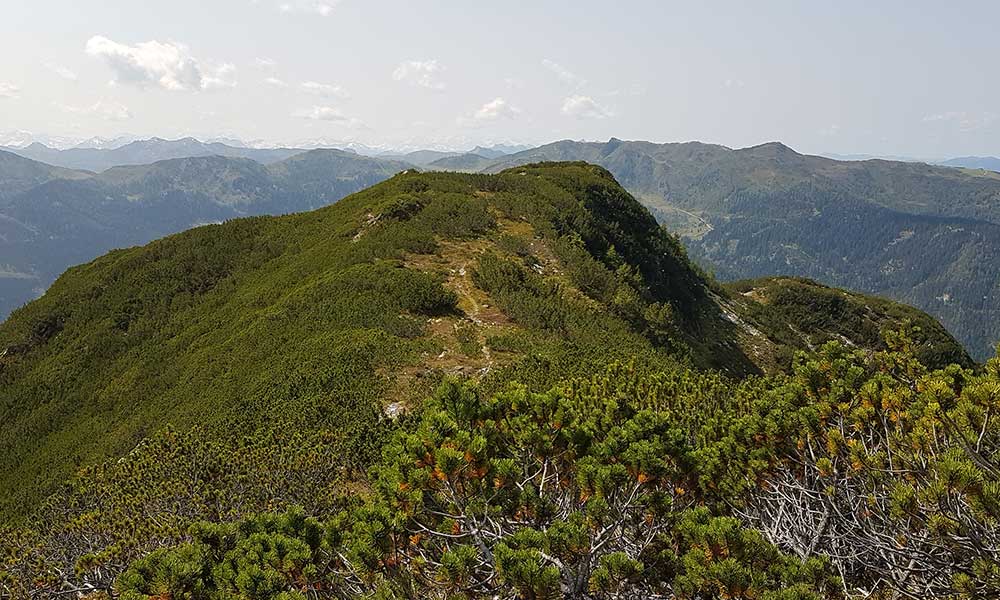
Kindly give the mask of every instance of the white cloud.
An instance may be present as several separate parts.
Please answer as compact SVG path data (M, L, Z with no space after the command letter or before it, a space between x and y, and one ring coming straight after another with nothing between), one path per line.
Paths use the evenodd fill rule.
M724 85L727 88L734 89L745 88L745 82L740 79L731 78L725 80Z
M318 15L324 17L330 16L341 0L296 0L294 1L283 2L278 5L279 10L283 13L298 13Z
M132 114L128 107L116 101L100 100L93 105L85 106L57 105L63 110L72 114L86 116L96 116L109 121L123 121L132 118Z
M286 82L280 79L273 77L268 77L263 80L267 84L275 87L279 87L283 88L289 86Z
M980 131L989 128L1000 119L1000 115L992 112L971 113L963 111L949 111L943 113L928 115L921 120L926 123L950 123L957 127L960 132L969 132Z
M301 88L305 91L314 94L325 97L333 97L346 98L350 96L343 87L338 85L320 83L313 81L308 81L301 84Z
M445 89L446 85L437 78L444 71L444 67L436 60L416 61L411 61L402 62L394 71L392 75L393 79L397 81L406 81L419 86L435 90L441 90Z
M641 96L645 94L647 90L643 84L638 83L634 83L623 89L613 90L605 94L606 96L613 97L632 97Z
M921 120L924 122L929 122L952 121L965 117L966 113L954 111L950 111L950 112L928 115Z
M503 97L499 97L485 104L473 114L473 118L479 121L491 121L503 118L513 118L520 114L520 110L510 104Z
M563 114L579 118L602 119L614 116L612 111L601 105L589 96L575 95L565 99L561 110Z
M102 36L93 36L86 44L86 52L105 61L115 74L114 82L142 87L153 85L172 91L195 91L235 87L235 66L227 63L220 64L210 67L202 65L198 60L191 56L185 46L172 42L161 42L154 40L131 46L119 43Z
M0 82L0 98L17 98L20 93L20 88L17 86L10 83Z
M824 137L832 137L836 136L840 133L841 129L840 125L836 124L832 124L826 127L825 127L819 131L819 134Z
M364 123L359 119L344 115L340 110L334 107L314 105L310 108L297 111L292 114L293 117L317 121L321 121L339 124L347 127L361 129L367 129Z
M333 121L346 121L347 117L338 109L330 106L314 106L309 109L303 109L293 113L293 116L312 120Z
M210 74L203 76L202 83L202 89L206 90L232 88L236 86L236 78L235 80L236 69L235 65L228 63L223 63L211 71Z
M260 68L264 68L268 69L273 68L277 65L277 62L273 59L265 57L257 57L254 61L254 66Z
M77 81L78 77L75 72L66 67L65 66L50 62L46 62L42 64L49 70L61 77L69 81Z
M578 76L574 73L561 65L549 59L542 59L542 65L555 74L560 81L569 86L576 88L580 88L586 84L586 80Z

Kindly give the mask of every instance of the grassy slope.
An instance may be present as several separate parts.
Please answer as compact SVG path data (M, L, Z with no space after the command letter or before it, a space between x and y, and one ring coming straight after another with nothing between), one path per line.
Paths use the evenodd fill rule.
M778 368L791 350L808 344L777 333L785 324L773 314L762 320L704 277L688 263L682 247L601 168L577 163L523 167L497 176L406 173L319 211L282 217L245 219L197 229L138 248L117 251L65 273L43 298L16 312L0 329L0 515L18 517L76 468L118 456L169 422L183 430L198 425L219 440L256 431L334 430L341 460L364 464L377 452L380 415L390 403L396 409L421 399L443 374L473 375L492 388L514 378L543 390L564 377L587 374L615 359L634 359L663 370L680 361L739 374Z

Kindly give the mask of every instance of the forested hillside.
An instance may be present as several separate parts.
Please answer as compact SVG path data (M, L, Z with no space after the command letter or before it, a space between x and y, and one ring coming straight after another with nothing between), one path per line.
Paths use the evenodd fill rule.
M380 181L408 167L405 163L379 160L334 150L314 150L268 166L247 159L212 156L173 159L140 166L114 167L98 175L55 168L0 151L0 318L43 292L53 280L67 268L92 259L109 250L136 245L195 226L250 215L279 214L319 208Z
M911 441L885 430L885 447L856 445L888 422L907 435L943 416L922 406L933 392L950 420L927 443L961 453L957 439L989 422L993 368L976 380L966 353L934 320L914 309L797 280L759 280L724 288L692 266L680 244L603 169L582 163L526 165L494 176L407 172L316 212L249 218L194 229L139 248L119 250L63 274L45 296L13 314L0 328L0 508L3 517L0 589L16 597L99 591L135 598L427 596L534 597L626 594L793 598L832 597L862 586L881 588L905 551L877 561L845 563L823 528L804 550L774 532L767 481L784 482L807 446L819 477L841 478L904 450ZM993 589L958 576L989 568L987 549L955 548L955 564L936 575L888 582L907 589ZM919 533L932 526L922 485L949 465L923 462L914 486L915 544L955 544L950 532ZM988 527L994 488L936 490L956 502L970 532ZM992 482L988 464L954 455L966 476ZM284 168L309 172L317 166L307 159ZM859 492L848 485L843 502L855 502ZM851 438L829 445L834 428ZM860 485L884 485L875 472Z
M703 143L658 144L612 140L606 143L559 142L499 159L485 170L495 171L538 160L585 160L605 166L671 230L680 233L694 260L726 280L775 275L806 276L828 284L889 297L920 308L937 317L981 360L991 356L1000 336L1000 177L992 172L878 160L844 162L800 154L777 142L738 150Z
M0 151L0 202L46 182L57 179L84 179L90 177L89 173L60 168L26 159L8 152Z

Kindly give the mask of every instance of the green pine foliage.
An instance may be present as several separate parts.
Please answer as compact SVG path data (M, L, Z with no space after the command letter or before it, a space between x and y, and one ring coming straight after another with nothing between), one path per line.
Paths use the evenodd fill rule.
M273 523L304 522L301 512L255 518L222 530L247 532L223 536L207 524L191 529L191 542L138 561L117 583L130 596L276 598L282 593L335 598L382 593L392 597L614 598L619 597L738 598L789 598L878 597L895 594L918 597L979 598L1000 594L997 545L1000 510L996 435L991 424L1000 408L1000 368L991 362L980 375L957 366L931 372L917 361L905 336L889 339L890 350L869 355L832 342L815 355L800 355L793 375L735 384L687 370L664 375L617 365L600 377L573 380L542 394L514 385L490 398L470 386L446 381L426 405L419 420L395 433L367 478L371 485L348 508L313 522L294 541L257 535ZM268 587L239 588L240 568L246 581L265 581ZM208 550L217 538L225 540L226 548ZM212 574L187 581L192 572Z
M744 307L753 320L765 324L764 328L790 351L805 341L810 348L818 348L828 341L837 340L865 348L885 349L883 333L905 323L915 344L914 350L922 363L933 366L956 364L967 367L973 364L967 353L953 339L940 323L930 316L903 305L879 298L828 287L807 279L791 277L774 277L728 283L726 288L743 298L753 298L754 302L744 302ZM781 359L784 364L791 364L792 354Z
M364 504L342 512L325 523L304 518L301 512L252 519L236 525L198 525L189 532L193 541L168 551L159 551L134 564L118 581L125 598L176 597L209 598L354 597L384 592L393 597L613 598L630 597L830 598L839 594L838 582L823 559L798 560L784 555L758 532L743 528L737 519L714 515L704 504L696 484L688 413L643 409L624 393L644 381L661 400L680 392L684 405L700 396L683 391L714 383L691 374L679 378L648 377L620 366L606 377L574 383L568 389L536 394L517 386L486 400L470 387L447 381L429 402L419 423L397 434L386 447L383 460L371 472L372 489Z
M919 362L907 336L889 336L890 350L869 355L831 342L813 356L799 358L792 380L758 400L750 418L736 428L742 438L766 438L779 459L761 472L768 484L752 491L739 513L799 556L831 555L841 575L860 592L890 588L914 597L993 597L1000 593L997 569L1000 564L1000 436L994 422L1000 405L1000 362L993 358L979 375L955 365L932 372Z

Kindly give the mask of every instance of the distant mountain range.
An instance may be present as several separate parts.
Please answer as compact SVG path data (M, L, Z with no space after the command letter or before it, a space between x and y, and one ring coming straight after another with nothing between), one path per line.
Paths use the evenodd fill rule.
M530 149L530 146L516 145L496 145L488 147L478 146L468 152L429 150L420 150L399 154L389 153L377 154L381 158L388 158L406 161L416 166L444 170L468 170L476 164L475 159L482 161L482 166L501 157ZM459 160L460 167L446 168L449 160Z
M478 171L487 168L499 159L487 157L476 153L465 153L441 158L427 165L427 168L435 170L452 171Z
M307 150L331 148L391 160L402 160L417 166L426 166L436 160L466 153L460 150L424 149L412 150L396 150L372 147L360 143L320 139L304 141L292 147L275 147L228 138L221 138L203 141L190 137L173 140L158 138L141 139L136 136L120 136L113 138L95 137L71 143L68 139L34 135L26 131L0 133L0 148L27 158L66 168L99 172L115 166L149 164L160 160L213 155L247 158L266 164L276 162ZM508 144L497 144L488 147L478 146L467 152L491 159L526 150L532 146Z
M411 167L408 163L361 156L337 150L313 150L267 165L242 157L202 156L171 159L147 165L114 167L99 174L54 167L0 150L0 320L12 310L41 294L57 276L69 267L91 259L111 249L136 245L195 226L245 216L295 212L321 207Z
M304 150L287 148L261 149L232 146L221 143L207 143L191 138L173 140L153 139L133 141L117 147L107 148L95 142L93 147L76 147L68 149L58 149L49 147L37 142L21 148L4 148L9 151L30 159L65 168L100 172L116 166L148 164L163 160L204 156L220 156L251 159L267 165L288 158Z
M866 154L850 154L822 153L820 156L840 161L855 161L878 160L885 160L901 162L926 162L929 164L935 164L935 161L922 159L910 156L892 155Z
M971 169L981 169L1000 172L1000 158L994 157L960 157L941 162L941 165L966 168Z
M1000 158L988 156L982 157L973 156L959 157L942 160L931 160L905 156L883 155L851 154L836 154L828 153L821 156L836 160L847 161L885 160L903 162L920 162L928 164L961 168L990 170L1000 172Z
M83 173L30 160L8 152L0 151L0 202L48 181L56 179L85 179L91 176L87 173Z

